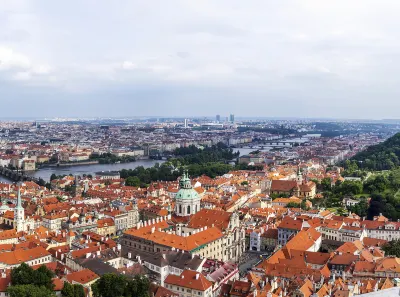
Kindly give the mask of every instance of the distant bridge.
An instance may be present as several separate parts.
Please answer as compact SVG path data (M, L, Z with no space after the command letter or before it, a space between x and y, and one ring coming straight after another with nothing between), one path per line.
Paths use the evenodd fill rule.
M23 171L12 170L8 168L4 167L0 167L0 175L1 175L11 180L16 182L21 181L32 181L36 183L40 182L39 181L39 179L32 176L28 175Z

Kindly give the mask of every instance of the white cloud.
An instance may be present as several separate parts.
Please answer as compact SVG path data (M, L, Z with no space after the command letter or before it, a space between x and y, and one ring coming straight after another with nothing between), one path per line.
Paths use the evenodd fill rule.
M42 75L51 73L52 70L50 66L48 65L37 65L39 66L35 66L32 70L33 73L36 74Z
M122 69L127 70L136 69L137 67L137 65L130 61L124 61L122 64Z
M12 79L14 80L21 81L26 81L31 79L31 73L26 71L22 71L24 72L16 72L16 73L12 75Z
M15 52L13 49L5 47L0 46L0 70L8 70L14 68L19 68L26 69L30 68L31 64L31 63L28 57L19 53Z

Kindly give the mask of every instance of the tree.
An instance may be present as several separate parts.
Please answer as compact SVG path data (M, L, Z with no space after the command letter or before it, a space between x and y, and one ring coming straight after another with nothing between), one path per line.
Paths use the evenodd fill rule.
M21 265L11 270L11 283L13 286L18 285L24 285L33 284L34 280L33 269L25 263L22 263Z
M40 177L37 184L40 186L45 186L46 184L46 182L41 178Z
M132 176L128 177L125 181L125 184L126 186L139 187L141 183L140 179L136 176Z
M11 283L13 286L24 285L33 285L39 287L43 287L47 288L51 290L54 288L54 283L53 285L52 279L54 276L53 272L49 270L46 266L43 265L36 270L34 270L29 266L25 263L22 263L21 265L11 270Z
M382 212L383 214L386 206L386 204L382 196L380 195L373 195L373 196L370 201L369 207L367 213L367 218L370 220L372 220L374 216L379 216Z
M330 191L332 187L332 182L330 178L329 177L327 178L323 178L321 181L321 185L322 191Z
M356 214L361 217L365 217L367 216L368 206L367 200L364 198L359 200L361 201L353 206L348 207L348 210Z
M93 293L94 297L118 297L123 296L126 290L127 285L127 281L126 277L122 275L110 274L105 274L99 278L92 286Z
M79 284L75 284L73 285L67 282L64 282L64 286L61 292L61 293L63 297L85 297L85 294L83 286Z
M52 175L51 173L50 180L51 181L56 179L59 177L57 175L53 173Z
M54 277L54 273L50 270L44 265L41 265L36 271L35 269L33 274L35 279L34 284L37 286L43 286L47 288L52 289L54 288L54 285L52 279Z
M109 274L105 274L92 285L93 297L122 297L120 296L128 297L150 297L149 291L150 283L147 277L139 275L136 275L133 280L129 280L123 275Z
M389 255L393 256L400 257L400 240L393 240L383 245L383 247L382 248L385 253L385 256L389 256Z
M32 284L29 284L25 285L17 285L8 287L7 290L9 297L56 297L56 294L51 290L45 287L41 286L36 286Z
M301 208L301 207L300 203L293 202L289 202L286 206L286 208Z
M140 275L136 275L133 280L128 282L128 291L130 295L127 296L131 297L150 297L149 291L150 283L148 278L144 276Z

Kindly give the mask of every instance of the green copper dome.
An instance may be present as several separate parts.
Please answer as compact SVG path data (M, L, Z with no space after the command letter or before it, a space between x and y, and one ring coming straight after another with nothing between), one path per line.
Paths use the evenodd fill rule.
M198 194L192 187L191 182L188 176L188 172L187 174L186 170L180 180L179 185L180 183L180 189L176 195L175 199L195 199L199 198Z

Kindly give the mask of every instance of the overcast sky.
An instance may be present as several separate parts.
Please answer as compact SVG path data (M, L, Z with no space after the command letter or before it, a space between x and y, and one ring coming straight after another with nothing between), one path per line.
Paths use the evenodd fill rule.
M237 116L367 118L400 118L400 0L395 0L245 0L129 0L125 1L89 0L48 1L40 0L0 0L0 117L99 116L195 116L233 113Z

